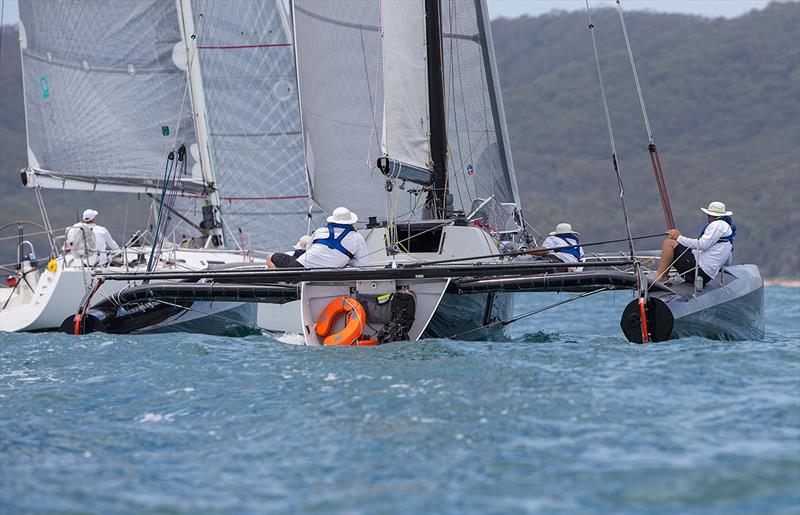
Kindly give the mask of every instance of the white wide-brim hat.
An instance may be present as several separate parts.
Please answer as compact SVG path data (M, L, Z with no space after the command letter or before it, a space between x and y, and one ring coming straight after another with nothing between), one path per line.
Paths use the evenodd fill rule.
M307 235L302 235L299 240L293 247L295 249L301 249L306 250L310 237Z
M356 214L344 207L337 207L333 212L331 216L327 217L327 222L331 223L346 224L353 224L357 222L358 218Z
M734 213L731 211L727 211L724 202L714 201L709 204L708 208L700 208L705 214L716 217L726 216L730 216Z
M560 223L556 226L555 230L549 233L550 236L553 236L561 234L570 234L581 235L576 231L574 231L569 223Z
M83 212L82 219L85 222L93 221L99 213L95 210L91 209L87 209Z

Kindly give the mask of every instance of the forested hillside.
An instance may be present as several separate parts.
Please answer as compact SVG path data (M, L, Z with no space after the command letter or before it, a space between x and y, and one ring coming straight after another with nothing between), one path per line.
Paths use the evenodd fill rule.
M656 143L660 154L677 224L681 230L693 236L706 221L698 208L714 200L724 201L734 212L739 231L734 260L759 263L765 276L798 276L800 243L800 3L777 3L732 20L631 12L625 16ZM518 180L527 217L542 231L560 221L569 221L590 240L624 236L624 228L585 13L556 13L544 16L494 20L493 33ZM596 35L634 234L651 234L665 227L647 151L647 138L618 16L610 8L594 14Z
M734 212L739 229L735 260L759 263L765 276L798 277L800 266L800 3L779 3L732 20L633 12L626 16L654 135L658 144L678 226L692 236L705 221L698 207L722 199ZM571 221L586 241L625 236L585 13L555 13L544 16L494 20L493 33L519 186L528 220L542 232L561 221ZM664 230L663 217L647 153L647 139L616 11L602 10L595 13L596 32L633 229L635 234L649 234ZM0 225L19 218L39 220L33 194L19 185L18 170L25 165L24 125L16 29L3 27L0 84ZM107 226L123 228L126 210L131 221L143 211L143 202L120 197L45 191L54 225L67 225L88 202L102 213Z

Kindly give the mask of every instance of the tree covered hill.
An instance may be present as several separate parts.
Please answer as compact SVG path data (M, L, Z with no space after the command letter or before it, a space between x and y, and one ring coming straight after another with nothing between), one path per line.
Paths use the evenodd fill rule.
M759 264L765 276L799 277L800 273L800 3L777 3L732 20L637 12L625 14L656 143L659 149L678 227L692 237L705 220L698 207L720 199L731 207L739 229L734 260ZM560 221L570 221L590 242L625 235L585 13L554 12L545 16L493 20L493 33L515 165L527 220L543 233ZM609 8L593 13L600 56L634 234L651 234L664 230L663 216L647 152L647 139L617 13ZM19 186L19 169L25 165L25 138L16 29L4 26L0 67L0 225L19 218L39 220L32 193ZM53 225L65 226L89 203L104 214L104 223L113 228L130 227L144 215L144 203L130 197L47 191L45 195ZM658 239L641 244L641 248L656 248Z
M735 253L736 262L757 262L766 276L798 276L800 241L800 3L773 3L766 8L731 20L636 12L626 13L626 20L654 136L658 146L678 228L693 237L706 220L698 207L720 199L733 209L739 230ZM586 14L578 12L493 21L493 32L517 176L527 218L542 232L560 221L570 221L589 241L625 236L624 224L613 169ZM592 13L633 231L637 234L650 234L664 230L665 224L647 151L647 138L619 20L615 9L607 9Z

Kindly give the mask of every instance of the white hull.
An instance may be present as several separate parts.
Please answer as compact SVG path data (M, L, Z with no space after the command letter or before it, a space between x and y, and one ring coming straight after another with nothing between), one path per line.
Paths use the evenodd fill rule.
M367 243L370 265L381 268L393 265L477 256L490 256L475 261L486 264L499 263L499 250L494 239L477 226L450 226L441 227L440 234L430 242L430 248L412 249L412 252L388 255L385 248L386 228L378 228L362 231ZM356 291L364 294L370 285L357 282L303 284L304 299L280 304L258 303L252 311L240 309L236 312L243 315L242 328L259 328L266 331L304 334L309 344L318 344L313 334L316 322L323 307L334 298L349 295ZM466 312L469 316L470 328L481 324L485 314L485 301L476 309L468 309L464 302L467 297L443 295L448 282L413 279L393 281L386 293L405 288L411 289L417 296L416 320L409 334L412 339L422 338L432 319L450 319L458 312L458 320L463 320ZM243 304L235 302L223 302L205 303L197 302L183 313L175 314L156 324L136 331L184 331L219 334L217 327L209 322L226 320L231 317L223 313ZM499 301L490 315L495 319L500 312L506 316L506 310L498 308L511 304ZM443 296L451 298L445 313L436 311ZM440 320L438 327L456 330L460 324L443 324ZM103 296L95 296L94 304L101 300ZM473 337L481 337L483 333L476 333ZM372 331L380 328L368 327Z
M0 331L8 332L57 330L63 321L76 312L82 300L93 284L91 267L66 265L64 258L58 258L58 269L52 272L46 270L42 272L32 271L26 275L29 285L22 281L14 291L10 288L0 289L0 306L6 306L0 312ZM158 270L174 269L178 267L189 270L202 270L213 264L235 263L244 261L242 254L229 251L177 249L169 252L170 262L175 264L160 266ZM95 299L102 299L125 288L130 283L123 281L106 281L94 296ZM126 267L104 267L103 271L125 271ZM136 252L131 251L131 259L135 259Z

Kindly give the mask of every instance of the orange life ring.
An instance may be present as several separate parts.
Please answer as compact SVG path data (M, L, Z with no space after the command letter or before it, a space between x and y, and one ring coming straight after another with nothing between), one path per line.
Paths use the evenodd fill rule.
M377 340L371 339L360 339L366 324L366 316L364 308L358 301L351 297L338 297L329 303L322 311L317 321L315 330L318 337L323 338L322 345L342 345L373 346L378 344ZM341 315L345 315L345 326L341 331L331 334L334 324Z

